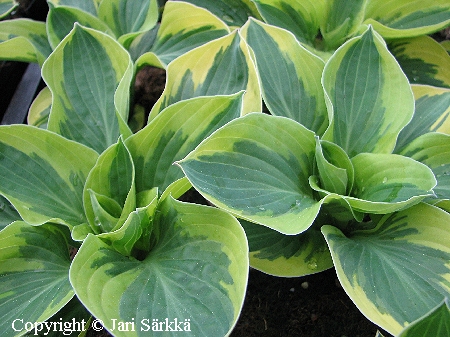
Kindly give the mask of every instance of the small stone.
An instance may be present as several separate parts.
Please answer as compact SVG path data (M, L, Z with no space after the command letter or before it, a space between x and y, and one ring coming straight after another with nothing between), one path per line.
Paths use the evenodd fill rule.
M306 282L301 283L301 287L304 289L308 289L309 285L309 283L305 281Z

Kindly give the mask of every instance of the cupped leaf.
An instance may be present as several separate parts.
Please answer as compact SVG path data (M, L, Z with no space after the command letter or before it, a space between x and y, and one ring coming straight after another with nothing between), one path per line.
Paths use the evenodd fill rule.
M303 233L296 235L285 235L267 227L252 223L244 220L239 220L245 231L249 244L250 262L250 266L267 274L284 277L297 277L317 273L330 268L333 266L330 254L325 241L319 229L313 227L309 230Z
M429 34L444 28L450 24L450 18L448 14L450 9L450 5L448 0L435 0L431 2L418 0L400 0L396 1L384 0L368 0L365 23L373 25L376 30L385 38L395 38L410 37Z
M319 212L320 204L314 200L312 190L308 184L308 178L312 173L313 169L315 145L314 133L308 130L298 123L288 118L272 116L260 113L253 113L234 120L215 132L184 159L178 163L194 187L207 199L216 205L244 219L261 224L286 234L298 234L309 228Z
M102 233L97 236L109 244L113 248L121 254L125 256L130 256L138 251L148 252L151 246L151 242L150 238L152 231L153 219L158 201L156 188L153 191L153 198L149 204L130 213L124 224L118 229L112 232Z
M435 40L428 36L420 36L415 38L395 40L389 44L389 48L400 64L403 70L412 84L424 84L433 86L450 88L450 56L442 46Z
M108 25L118 38L119 42L126 46L141 32L152 29L156 24L159 18L158 0L137 1L117 0L111 0L109 1L101 1L98 8L98 17Z
M420 336L425 337L446 336L450 335L450 305L447 297L443 302L420 319L412 323L401 332L397 337L411 337Z
M300 43L314 44L314 43L319 31L321 21L325 16L326 10L325 1L321 0L317 1L306 0L308 1L300 0L289 1L283 0L254 0L258 10L266 23L283 28L293 33Z
M0 191L14 206L24 220L31 224L41 224L51 220L61 222L73 226L86 222L82 201L83 187L87 176L98 156L96 152L83 145L66 139L52 132L27 125L0 126Z
M41 226L33 226L21 221L16 221L0 231L0 281L1 285L0 296L0 326L3 336L16 336L27 331L23 328L26 322L43 322L55 314L73 297L74 293L69 280L68 273L70 264L69 251L69 243L70 233L65 227L53 224L45 224Z
M45 129L47 129L49 115L51 110L52 96L50 89L46 86L41 90L37 96L33 101L28 112L27 117L27 124L35 126Z
M326 19L322 21L321 27L321 31L326 47L331 50L337 48L345 42L349 38L355 35L358 31L364 19L366 6L368 0L356 0L352 1L342 0L333 0L327 2L327 7Z
M159 27L156 38L146 54L142 55L137 61L137 67L147 64L159 67L166 68L169 63L179 56L192 49L218 38L225 36L230 32L228 26L222 21L207 10L185 2L171 1L165 5L160 27ZM141 42L141 44L145 43L146 39ZM132 46L135 50L138 46Z
M334 142L345 150L350 157L362 152L391 153L394 148L397 137L402 128L411 120L414 110L414 100L409 83L394 57L390 54L383 40L370 26L362 36L349 40L334 54L327 63L324 70L322 80L325 90L328 110L331 121L323 139Z
M0 0L0 19L1 19L7 16L18 7L19 3L17 1L13 0Z
M102 319L107 329L117 336L148 336L153 322L177 321L183 334L189 336L221 336L228 335L235 323L242 307L247 283L248 269L248 247L244 231L235 218L225 212L210 207L183 203L167 198L158 208L157 216L154 221L155 230L159 233L157 240L149 254L140 260L122 256L96 236L89 235L81 247L72 264L70 271L70 278L79 299L97 318ZM114 318L117 322L136 322L136 331L123 332L116 330L112 331ZM179 335L168 331L167 336Z
M429 132L438 132L450 134L450 89L440 88L422 85L413 85L412 87L415 98L415 112L413 118L409 124L400 132L396 146L395 152L399 152L406 146L407 146L417 138L422 135Z
M425 164L430 167L437 179L437 186L433 189L438 199L443 199L450 200L450 135L435 133L430 133L422 136L417 139L405 148L402 152L402 154Z
M247 45L236 31L196 48L182 55L170 63L167 69L167 76L166 85L162 95L150 112L150 121L162 110L172 104L182 100L201 96L230 95L245 90L243 114L249 112L262 110L262 104L260 90L256 70Z
M50 7L46 22L47 24L47 30L49 41L53 49L68 35L73 28L76 22L83 26L95 29L109 34L114 37L113 33L106 23L101 20L96 16L90 13L78 8L70 6L58 6L56 7Z
M21 219L19 214L7 199L0 195L0 230L1 230L5 227L13 222Z
M100 153L108 147L116 142L120 134L128 136L130 132L125 122L128 117L130 87L133 74L133 65L129 54L115 40L104 33L75 24L74 28L58 46L43 66L42 74L52 93L53 98L50 116L48 124L48 129L88 146Z
M135 189L135 167L129 151L121 139L117 143L111 146L100 155L97 162L88 175L84 189L84 204L86 215L92 228L94 233L107 232L117 229L125 222L130 212L135 210L136 206Z
M408 205L414 204L428 196L434 196L433 188L436 186L436 179L433 173L429 167L421 163L410 158L394 154L372 154L366 153L358 155L352 159L355 173L354 187L349 198L346 199L354 209L363 212L387 214L399 210Z
M183 173L179 167L173 165L174 162L183 158L191 151L204 139L217 129L240 115L242 107L243 92L228 96L200 97L178 102L166 108L142 130L127 139L126 143L132 155L136 168L136 188L138 192L156 187L163 193L168 186L177 180L183 178Z
M367 318L394 335L399 333L405 326L426 314L442 302L443 298L448 297L450 293L450 244L448 238L450 234L449 222L450 214L428 204L420 204L400 212L381 216L373 220L374 229L357 231L347 237L339 230L332 226L323 226L322 231L328 243L339 280L347 293L359 309Z
M254 17L259 18L259 15L253 2L253 0L187 0L185 1L206 9L222 20L230 27L241 27L247 20L250 16Z
M41 66L52 51L47 38L46 27L45 23L27 19L16 19L12 20L0 21L0 59L20 61L31 63L39 63Z
M353 185L354 175L354 170L353 165L348 156L342 148L333 143L321 140L316 136L316 149L315 156L319 177L320 183L323 189L335 194L345 195L351 191Z
M293 35L288 31L250 19L240 32L254 52L258 72L261 82L263 98L271 114L292 118L309 129L319 134L323 133L328 125L328 119L322 86L320 80L325 63L318 57L308 51L298 43Z

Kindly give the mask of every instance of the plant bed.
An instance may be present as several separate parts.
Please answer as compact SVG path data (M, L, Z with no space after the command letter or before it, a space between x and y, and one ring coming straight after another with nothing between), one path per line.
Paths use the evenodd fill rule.
M56 329L57 321L98 319L117 336L137 336L134 323L146 320L161 333L170 319L180 320L191 336L376 336L436 336L432 329L448 332L450 281L449 213L450 85L448 45L425 36L450 24L448 3L420 7L430 14L423 21L408 23L418 9L405 7L399 23L397 14L383 22L373 1L345 6L338 0L326 4L331 8L309 7L313 21L297 26L307 9L281 0L234 1L229 11L216 1L88 2L65 1L65 6L54 0L46 23L23 20L0 22L8 32L0 47L20 42L31 65L24 74L2 119L0 134L0 252L0 282L7 287L0 295L3 330L13 328L20 315L31 322L45 321ZM39 70L47 84L30 110L31 126L23 124L25 107L40 89ZM97 325L86 336L108 336L108 332ZM321 14L328 15L329 24L319 23ZM298 18L284 21L286 14L295 12Z

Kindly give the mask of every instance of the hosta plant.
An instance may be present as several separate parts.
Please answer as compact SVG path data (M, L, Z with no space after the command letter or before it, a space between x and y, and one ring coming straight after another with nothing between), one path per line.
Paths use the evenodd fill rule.
M90 0L86 1L64 1L48 0L49 11L45 22L23 19L5 20L0 23L0 59L24 61L42 64L51 52L72 29L75 23L104 32L115 39L129 50L134 60L146 54L139 64L149 64L163 68L173 59L195 47L228 34L231 30L225 23L212 13L205 9L186 2L170 1L161 8L156 0L123 1L125 0L103 1Z
M90 1L48 1L49 10L45 23L27 19L6 20L0 23L0 59L36 63L41 66L61 41L72 29L75 23L104 32L126 47L136 65L135 72L147 65L164 68L173 60L184 53L208 42L225 36L230 33L229 27L220 19L205 9L185 2L168 2L165 6L160 22L156 22L159 14L157 0L148 1L144 0L134 1ZM30 110L28 117L28 123L35 125L46 125L52 99L48 88L44 88ZM235 89L228 92L236 93ZM218 94L214 90L211 94Z
M450 294L450 217L449 211L450 126L449 109L450 91L445 88L411 84L375 27L370 26L358 36L349 39L325 62L302 46L289 31L250 18L239 32L250 47L258 72L263 96L271 114L251 113L230 122L216 131L178 164L196 189L213 204L233 214L241 220L249 240L251 265L267 273L282 276L298 276L321 271L334 266L340 281L347 293L364 315L390 333L408 335L409 323L421 321L423 326L437 317L448 318L448 305L441 305ZM432 314L440 304L442 316Z
M185 0L188 2L207 9L228 25L231 29L244 26L250 16L270 25L279 27L291 32L299 43L317 55L326 60L348 39L361 34L369 24L392 46L394 56L398 58L411 83L430 84L442 83L445 76L441 72L448 74L449 69L448 61L442 59L443 46L425 35L436 32L450 25L450 3L446 0L435 1L431 0L419 1L403 0L399 1L379 0L362 0L358 1L334 0L307 1L293 0L235 0L231 1L221 0ZM447 82L445 86L450 87Z
M180 322L162 327L167 335L177 334L178 327L188 336L223 336L230 333L241 310L248 277L248 247L244 230L233 216L216 208L183 202L177 200L190 186L180 168L171 164L183 158L212 132L242 114L243 91L227 95L206 96L182 100L165 108L140 131L133 134L127 124L134 67L130 55L116 40L105 33L77 24L43 63L42 73L51 93L52 105L47 129L26 125L0 126L0 192L2 196L0 243L0 311L2 336L23 335L32 323L88 320L91 314L116 336L147 336L157 334L160 326L151 326L155 322Z

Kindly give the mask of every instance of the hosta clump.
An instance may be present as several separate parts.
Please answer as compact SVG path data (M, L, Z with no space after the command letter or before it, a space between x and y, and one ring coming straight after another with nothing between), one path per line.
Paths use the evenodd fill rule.
M0 192L18 211L1 212L3 228L0 233L0 314L2 335L9 336L25 334L25 322L88 320L91 314L102 321L105 327L116 336L147 336L153 334L151 327L153 321L183 322L182 327L187 335L196 336L228 335L240 314L247 282L248 268L248 249L245 234L238 221L226 212L210 207L176 201L191 186L180 169L171 164L185 156L213 131L240 115L243 93L185 100L169 106L137 133L133 134L127 124L130 92L134 68L130 55L116 40L101 32L77 24L44 62L42 73L52 95L51 110L47 130L27 125L0 126Z
M232 121L212 134L184 159L178 163L195 188L214 204L234 214L241 219L249 240L251 265L270 274L285 276L297 276L321 271L334 266L343 287L364 315L392 334L398 334L408 324L426 316L440 306L445 310L444 299L450 295L450 246L448 242L450 218L448 211L448 170L450 166L449 143L448 90L421 86L412 90L407 78L379 34L370 25L361 35L346 42L325 63L302 47L289 32L252 19L243 26L241 34L252 50L260 76L263 95L273 116L260 113L252 113ZM271 70L268 55L276 62Z

